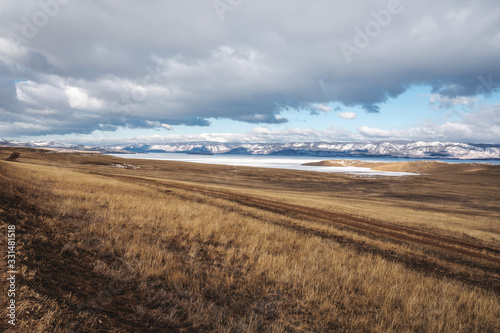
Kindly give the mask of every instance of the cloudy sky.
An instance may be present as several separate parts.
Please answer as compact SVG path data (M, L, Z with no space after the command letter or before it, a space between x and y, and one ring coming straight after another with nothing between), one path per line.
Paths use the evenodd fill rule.
M150 0L146 1L118 0L25 0L0 2L0 139L52 139L80 142L136 138L146 141L322 141L383 140L399 139L500 143L500 7L497 0L399 0L369 1L309 0L267 1L261 0Z

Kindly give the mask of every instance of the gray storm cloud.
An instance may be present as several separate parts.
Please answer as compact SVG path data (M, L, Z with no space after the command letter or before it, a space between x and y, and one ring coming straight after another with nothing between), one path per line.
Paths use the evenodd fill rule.
M182 124L208 127L210 118L226 118L253 123L283 123L288 121L279 114L284 109L297 106L309 113L318 104L338 102L348 106L360 106L368 112L383 112L383 103L415 85L431 85L434 94L451 98L489 94L498 89L500 44L500 8L497 1L424 0L354 1L230 1L226 0L206 1L96 1L43 0L38 1L3 1L0 7L0 128L2 135L88 133L96 129L113 130L121 126L136 128L154 128Z

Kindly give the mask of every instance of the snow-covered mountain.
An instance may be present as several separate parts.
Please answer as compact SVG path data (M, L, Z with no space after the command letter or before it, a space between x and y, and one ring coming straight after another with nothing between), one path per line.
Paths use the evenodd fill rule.
M216 154L274 155L293 156L341 157L397 157L431 159L437 158L446 159L476 159L480 160L495 159L500 159L500 144L473 144L450 142L400 142L396 141L384 142L319 142L305 143L301 142L295 143L228 143L206 142L189 142L158 144L139 144L89 146L66 144L55 142L38 142L32 141L25 143L0 139L0 145L45 148L61 148L94 151L100 151L106 153L116 152L141 153L165 153L208 152Z
M417 142L339 142L329 143L325 142L303 143L213 143L209 142L177 143L150 145L136 145L109 147L115 150L121 149L131 152L185 152L196 151L202 148L215 154L275 155L294 156L343 157L357 157L366 156L420 158L425 159L441 158L456 159L500 159L500 145L472 144L448 142L424 142Z
M20 147L43 148L55 148L78 149L83 148L86 146L75 144L70 144L52 141L31 141L25 142L14 140L7 140L0 138L0 145L3 146Z

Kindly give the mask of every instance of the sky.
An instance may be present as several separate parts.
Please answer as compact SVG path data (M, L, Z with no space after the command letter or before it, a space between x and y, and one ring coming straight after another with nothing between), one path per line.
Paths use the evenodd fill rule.
M219 141L224 142L359 141L410 140L500 143L500 7L497 0L419 0L374 0L370 1L304 0L275 1L251 0L194 0L188 1L158 0L139 1L125 0L28 0L0 2L0 138L20 140L55 140L74 143Z

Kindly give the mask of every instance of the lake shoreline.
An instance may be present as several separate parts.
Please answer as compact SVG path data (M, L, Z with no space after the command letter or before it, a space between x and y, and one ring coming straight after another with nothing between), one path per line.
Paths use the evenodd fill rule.
M352 162L342 165L324 165L325 160L321 158L300 156L253 155L233 155L225 154L205 155L178 153L140 153L127 155L119 154L109 154L109 155L126 159L145 159L165 161L188 162L193 163L237 166L263 168L296 170L303 171L339 173L366 176L388 176L392 177L411 176L416 176L422 173L414 171L421 168L414 165L406 168L397 168L381 170L374 164L395 163L426 163L425 161L436 163L463 164L486 164L497 165L494 161L483 162L459 160L426 160L395 158L363 158L341 159Z

